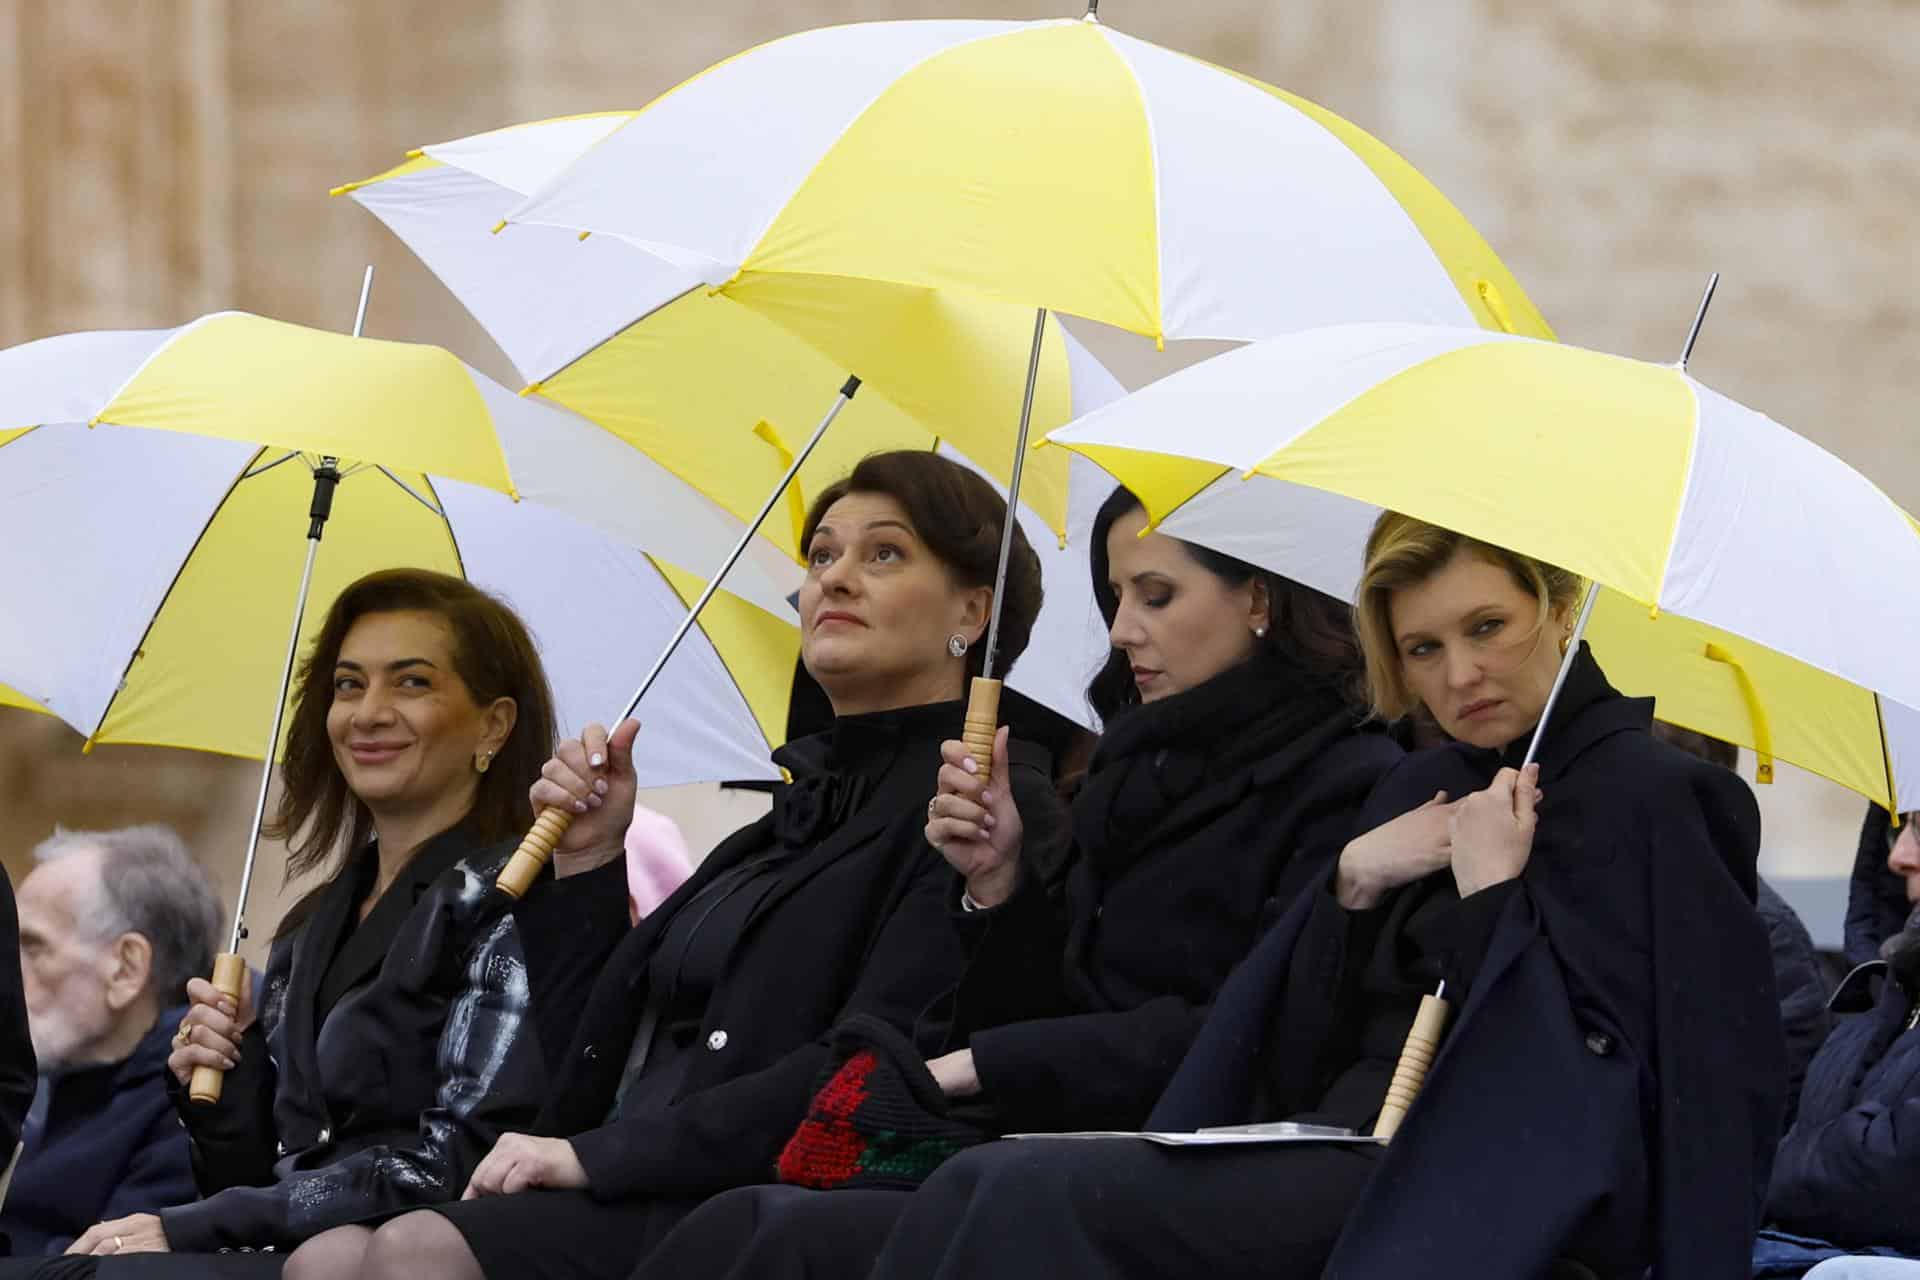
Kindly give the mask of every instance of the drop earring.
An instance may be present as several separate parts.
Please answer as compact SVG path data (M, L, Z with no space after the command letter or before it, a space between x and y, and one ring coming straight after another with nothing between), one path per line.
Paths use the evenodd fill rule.
M485 774L488 770L495 753L490 750L484 750L477 754L474 760L474 768L476 773Z
M957 659L965 656L970 646L970 642L963 634L953 633L947 640L947 650L950 656Z

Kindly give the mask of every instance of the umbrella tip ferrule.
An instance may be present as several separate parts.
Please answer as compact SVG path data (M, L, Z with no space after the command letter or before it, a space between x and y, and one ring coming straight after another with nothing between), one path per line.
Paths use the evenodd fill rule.
M357 183L347 183L330 188L328 192L329 197L339 197L347 194L361 185Z
M409 160L422 158L425 154L423 148L412 148L405 152L404 158Z
M544 380L536 380L523 387L518 394L524 397L538 394L542 392L544 387Z
M508 225L508 220L502 219L491 228L490 234L495 235L499 235Z

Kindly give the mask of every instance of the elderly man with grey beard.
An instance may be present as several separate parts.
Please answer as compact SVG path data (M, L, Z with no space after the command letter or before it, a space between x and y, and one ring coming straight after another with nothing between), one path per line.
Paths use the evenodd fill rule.
M34 850L35 867L18 889L21 962L27 1011L41 1082L23 1134L24 1153L0 1215L17 1255L58 1254L93 1223L194 1200L189 1147L165 1088L166 1062L187 979L208 972L221 923L222 909L209 882L175 832L163 826L149 825L104 832L57 831Z

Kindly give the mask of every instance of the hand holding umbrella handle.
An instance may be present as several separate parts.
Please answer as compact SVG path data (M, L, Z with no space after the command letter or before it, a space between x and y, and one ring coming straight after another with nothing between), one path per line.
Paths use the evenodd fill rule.
M1449 1013L1449 1003L1438 994L1423 996L1387 1090L1386 1097L1374 1127L1373 1136L1384 1141L1391 1140L1420 1092L1438 1049Z
M495 887L516 901L524 897L541 871L550 860L556 847L571 826L575 815L561 808L548 807L543 809L497 879Z
M227 951L216 956L211 977L212 986L238 1004L247 976L246 962L240 955ZM189 1093L191 1101L197 1104L210 1105L218 1102L222 1095L225 1072L210 1066L195 1067L190 1080Z
M999 704L1003 685L1000 680L983 677L973 677L963 724L962 738L978 768L978 776L983 785L992 781L994 747L999 725Z

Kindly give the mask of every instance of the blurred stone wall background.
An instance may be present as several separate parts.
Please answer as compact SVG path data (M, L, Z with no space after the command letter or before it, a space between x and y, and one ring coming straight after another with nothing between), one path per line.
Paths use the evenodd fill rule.
M1692 367L1704 379L1821 441L1864 469L1909 508L1920 506L1920 280L1912 213L1920 203L1920 5L1908 0L1232 0L1107 0L1101 16L1121 29L1230 65L1318 100L1384 137L1438 183L1488 235L1566 340L1671 360L1710 268L1726 278ZM512 122L570 112L637 106L708 64L753 43L809 26L897 16L1049 16L1015 0L700 0L272 0L0 0L0 345L79 328L163 326L228 305L344 329L366 261L380 267L368 333L440 342L497 376L509 370L477 326L373 219L326 189L395 164L407 148ZM245 763L127 747L80 756L78 736L53 721L0 711L0 856L12 874L55 821L91 827L159 817L178 824L231 889L257 776ZM1834 787L1796 776L1765 793L1770 872L1843 874L1860 806ZM663 799L700 849L756 809L757 799L693 787ZM1135 384L1173 367L1140 342L1098 335L1096 348ZM256 940L274 918L270 893L253 912Z

